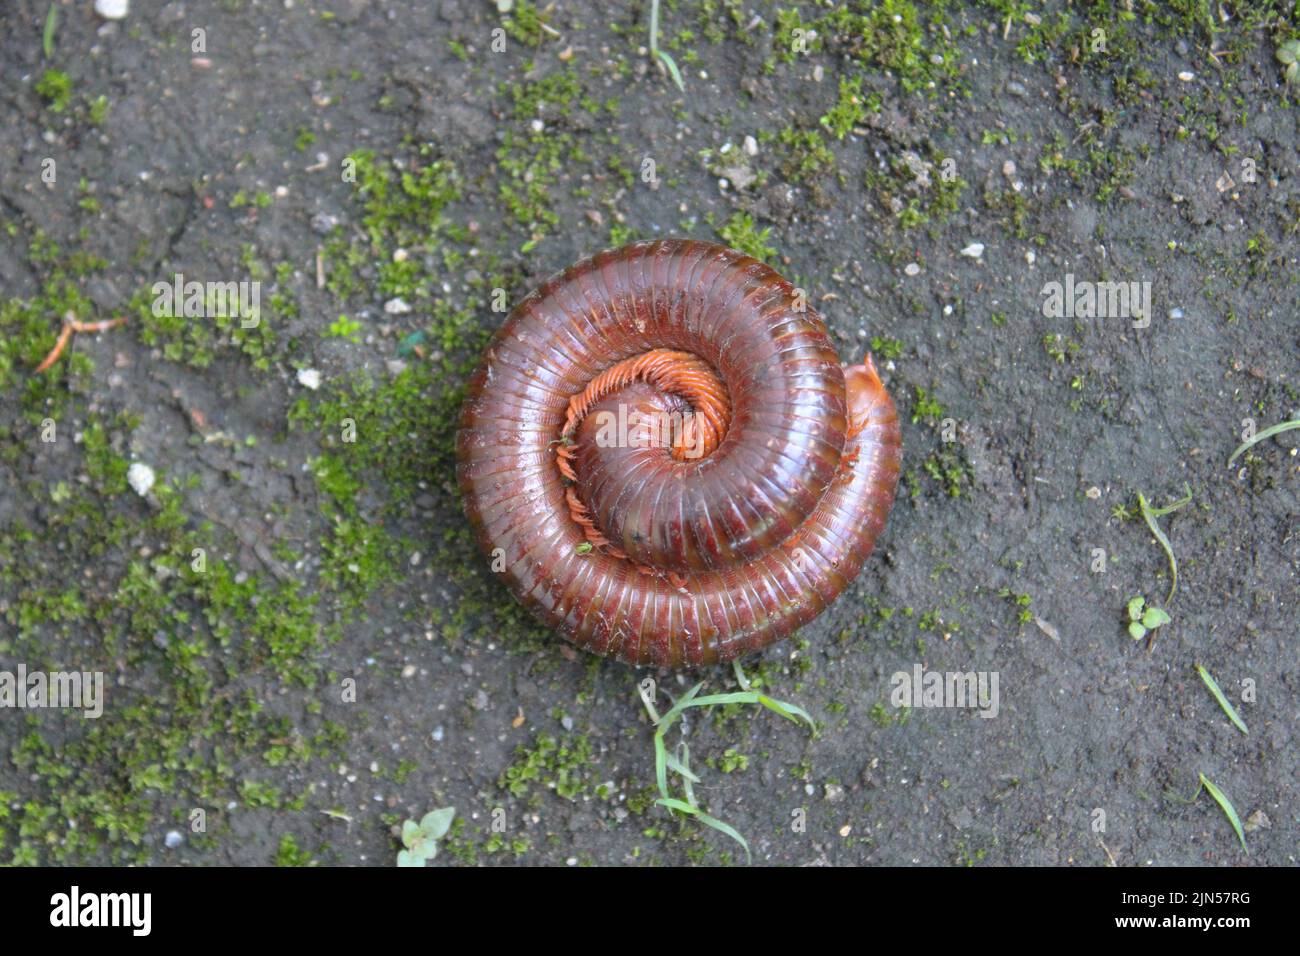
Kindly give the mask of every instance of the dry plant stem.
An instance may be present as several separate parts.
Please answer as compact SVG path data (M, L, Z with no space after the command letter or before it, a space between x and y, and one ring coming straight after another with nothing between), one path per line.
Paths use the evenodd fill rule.
M96 333L106 331L126 323L126 317L120 316L113 319L90 322L81 322L70 313L65 316L63 328L52 350L35 370L38 374L46 371L56 363L74 333Z

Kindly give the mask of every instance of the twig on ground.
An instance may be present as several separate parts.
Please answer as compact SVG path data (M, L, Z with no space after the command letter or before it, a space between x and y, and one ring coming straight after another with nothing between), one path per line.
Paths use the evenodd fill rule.
M121 325L128 321L124 315L112 319L89 322L80 321L70 312L64 316L64 324L59 336L52 350L35 370L38 374L46 371L56 362L65 349L68 342L74 333L96 333L106 331Z

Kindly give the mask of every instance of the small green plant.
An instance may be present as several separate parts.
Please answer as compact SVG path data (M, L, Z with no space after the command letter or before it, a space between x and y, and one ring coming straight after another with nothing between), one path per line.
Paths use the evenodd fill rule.
M1284 76L1288 84L1293 84L1300 80L1300 40L1292 39L1284 42L1278 47L1275 53L1277 60L1284 65Z
M654 737L656 780L659 796L654 803L687 815L735 840L744 849L747 860L751 859L748 843L736 829L701 809L694 791L694 787L701 779L691 770L689 748L683 740L672 754L667 749L664 736L686 709L693 707L711 707L716 705L757 704L767 708L794 722L805 721L815 734L817 726L809 714L798 706L771 698L752 689L739 664L734 663L735 674L742 690L738 692L697 696L705 683L697 683L678 699L668 711L660 716L654 702L654 682L648 679L639 686L640 697L656 729ZM669 789L669 771L677 774L681 781L682 797L675 797ZM724 756L724 773L727 765L727 754L737 755L730 749ZM744 770L744 765L736 763L731 768Z
M1159 526L1157 519L1162 516L1178 510L1191 502L1192 494L1189 485L1185 484L1185 497L1161 508L1153 509L1140 491L1137 496L1140 511L1147 525L1165 552L1169 562L1171 573L1171 587L1165 603L1169 604L1177 590L1177 562L1168 538Z
M1129 620L1128 631L1133 640L1140 640L1152 631L1171 622L1171 618L1164 610L1154 607L1145 607L1146 602L1144 597L1140 595L1130 599L1127 605L1127 611Z
M658 60L667 71L680 91L685 92L684 84L678 68L670 54L658 47L659 25L659 0L651 0L649 35L649 45L652 58Z
M455 807L446 807L428 813L417 823L409 819L403 822L401 838L405 848L397 853L396 862L397 867L422 867L437 856L438 843L448 832L455 816Z
M328 327L327 336L345 338L354 343L360 342L359 333L363 327L362 323L345 315L341 315Z

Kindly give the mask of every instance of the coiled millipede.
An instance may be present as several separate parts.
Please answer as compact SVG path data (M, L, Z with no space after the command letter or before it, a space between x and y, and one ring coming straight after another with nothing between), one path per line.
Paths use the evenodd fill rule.
M518 304L496 334L470 383L457 440L459 482L470 523L515 596L567 639L584 650L638 664L691 667L726 661L785 637L820 613L858 574L889 514L900 472L901 440L898 416L869 359L842 368L824 324L799 291L767 265L731 249L690 239L640 242L590 257L545 282Z

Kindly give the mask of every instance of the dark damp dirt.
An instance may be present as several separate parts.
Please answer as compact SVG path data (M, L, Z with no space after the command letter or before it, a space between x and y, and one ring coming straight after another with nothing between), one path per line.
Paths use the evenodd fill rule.
M0 15L0 672L99 671L106 683L100 718L65 709L0 709L0 861L392 865L402 821L451 805L457 817L434 864L743 864L731 838L655 806L653 734L635 688L647 674L572 652L528 620L471 542L453 487L452 429L465 380L505 310L545 276L600 248L655 235L719 239L767 259L809 292L847 360L871 350L904 418L905 476L887 529L859 581L797 638L744 663L750 679L817 718L817 735L755 706L689 710L667 742L688 741L700 805L747 837L756 864L1294 864L1297 856L1297 569L1300 565L1299 430L1269 438L1226 464L1245 433L1299 417L1297 87L1275 54L1300 36L1300 11L1288 2L1044 2L663 3L661 46L681 69L685 94L648 55L648 2L496 5L476 0L138 3L124 22L106 25L83 3L59 3L46 54L47 1L15 0ZM895 707L891 675L916 669L997 675L996 709ZM168 312L154 302L180 272L186 282L259 283L257 324L217 313L216 289ZM1054 311L1050 284L1139 283L1131 304L1103 292L1100 313ZM36 374L69 311L82 321L128 318L111 331L78 333L48 374ZM710 693L736 689L730 669L660 680L660 710L700 678ZM1155 508L1191 498L1161 518L1178 576L1138 510L1139 493ZM1126 632L1133 597L1171 618L1139 641ZM1202 773L1230 800L1246 829L1244 852L1224 811L1196 785ZM1197 673L1210 672L1249 728L1237 731Z

